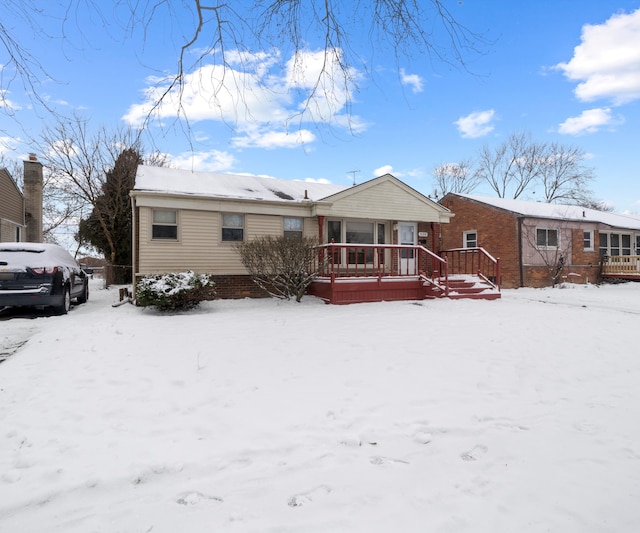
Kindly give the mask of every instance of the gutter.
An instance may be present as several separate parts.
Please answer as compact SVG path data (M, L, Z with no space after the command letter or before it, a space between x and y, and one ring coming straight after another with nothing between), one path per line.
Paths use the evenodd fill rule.
M520 283L520 287L524 287L524 273L523 256L522 233L523 217L517 217L518 223L518 249L519 269Z
M132 215L132 286L132 298L135 302L136 294L136 272L138 271L137 248L137 237L139 233L139 230L137 226L136 207L135 196L130 192Z

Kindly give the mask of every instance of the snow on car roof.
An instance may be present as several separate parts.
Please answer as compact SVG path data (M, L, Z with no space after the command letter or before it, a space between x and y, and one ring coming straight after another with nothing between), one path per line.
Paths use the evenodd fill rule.
M0 243L0 262L5 262L14 267L25 266L58 266L77 267L77 263L69 253L63 248L57 245L45 243L13 242Z
M280 201L302 201L306 200L317 201L337 193L347 188L346 186L327 183L303 181L299 180L286 180L248 175L227 174L210 172L197 172L166 167L138 166L134 190L198 195L228 198Z

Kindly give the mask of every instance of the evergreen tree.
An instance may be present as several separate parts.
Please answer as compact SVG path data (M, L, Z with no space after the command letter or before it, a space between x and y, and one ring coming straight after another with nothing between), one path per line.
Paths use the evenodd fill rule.
M138 165L143 163L141 154L134 148L126 148L117 158L112 169L106 172L106 177L101 194L97 196L94 207L89 217L80 221L78 235L79 242L88 242L105 256L114 268L112 283L121 284L130 283L132 278L132 216L129 192L134 186L136 172Z

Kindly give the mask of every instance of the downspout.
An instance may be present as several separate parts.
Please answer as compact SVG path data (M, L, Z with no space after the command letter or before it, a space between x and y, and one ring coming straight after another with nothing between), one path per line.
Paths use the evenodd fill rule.
M136 272L138 272L137 243L137 237L138 233L135 199L134 195L130 192L132 215L132 286L132 298L134 302L136 298Z
M519 267L520 283L520 287L524 287L524 274L523 255L522 234L522 230L523 218L518 216L518 249Z

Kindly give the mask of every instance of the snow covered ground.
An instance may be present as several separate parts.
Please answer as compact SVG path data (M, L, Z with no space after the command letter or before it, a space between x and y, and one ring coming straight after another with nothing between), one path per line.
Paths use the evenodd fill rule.
M15 352L0 365L0 532L12 533L384 532L487 532L632 533L640 526L640 283L613 286L507 290L499 301L423 301L330 306L308 297L300 304L270 300L214 301L190 313L167 316L127 305L112 308L119 291L94 288L88 304L72 308L68 316L0 321L0 352Z

